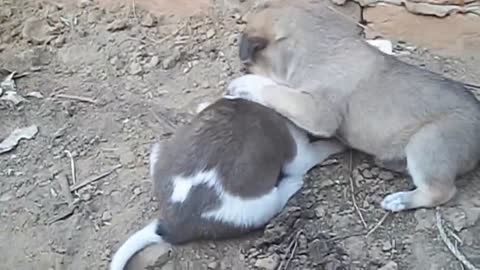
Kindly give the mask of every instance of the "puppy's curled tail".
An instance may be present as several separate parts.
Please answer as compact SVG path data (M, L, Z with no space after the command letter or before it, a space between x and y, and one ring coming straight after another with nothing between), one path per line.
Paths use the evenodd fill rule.
M113 257L110 266L110 270L124 270L127 264L132 257L138 252L150 245L157 244L166 243L163 239L161 235L159 235L159 220L154 220L149 224L129 237L121 246L116 252Z

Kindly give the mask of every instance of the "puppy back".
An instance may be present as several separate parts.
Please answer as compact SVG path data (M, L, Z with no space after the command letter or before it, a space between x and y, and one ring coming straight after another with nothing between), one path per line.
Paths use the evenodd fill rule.
M220 99L202 111L189 123L177 130L173 138L162 146L162 153L153 169L156 179L172 178L178 176L189 176L204 172L215 172L224 189L231 194L246 197L255 197L260 196L268 192L275 186L284 164L293 158L296 150L295 145L284 118L272 110L257 103L241 99ZM156 185L156 193L162 193L163 186Z

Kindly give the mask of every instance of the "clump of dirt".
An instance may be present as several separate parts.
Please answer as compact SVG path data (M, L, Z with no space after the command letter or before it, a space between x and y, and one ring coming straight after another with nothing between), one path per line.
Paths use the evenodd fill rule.
M0 154L0 217L2 269L106 269L112 254L131 232L141 227L155 216L156 205L147 171L149 148L153 141L167 139L177 126L192 118L192 108L201 102L213 100L221 94L229 80L241 73L237 50L238 35L243 26L241 9L225 9L228 5L224 2L211 6L202 13L184 17L158 16L130 3L107 8L85 0L74 3L12 0L0 2L0 68L23 75L15 79L16 92L26 100L17 104L0 99L0 142L16 129L36 125L39 131L32 139L19 141L14 150ZM152 247L138 255L161 269L223 269L462 269L440 239L433 210L423 210L387 215L378 205L385 194L412 186L405 177L375 167L369 158L355 152L332 159L309 174L305 186L284 211L263 230L240 239L218 242L195 243L177 248L168 256ZM477 171L461 179L459 197L440 210L462 253L475 263L480 264L479 184ZM414 47L402 59L457 79L480 78L480 63L463 59L443 58Z

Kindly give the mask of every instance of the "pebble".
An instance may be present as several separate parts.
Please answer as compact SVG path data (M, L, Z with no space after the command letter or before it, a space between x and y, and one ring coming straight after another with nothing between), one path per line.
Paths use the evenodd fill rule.
M174 68L178 60L176 56L177 55L172 55L166 58L162 61L162 67L165 69L169 69Z
M156 19L153 15L149 13L144 17L140 23L142 26L147 27L152 27L156 25L157 24L157 20Z
M393 261L389 261L389 262L385 264L385 265L378 269L381 270L396 270L398 269L398 265L397 263Z
M23 38L36 44L40 44L45 42L51 38L52 32L54 28L48 25L44 19L39 19L34 17L26 20L22 30L22 34Z
M154 55L150 60L145 66L148 68L153 68L157 66L159 64L160 60L158 56Z
M393 247L391 241L387 240L385 241L384 242L382 248L383 251L388 251L392 250Z
M218 264L215 260L214 262L210 262L207 266L208 269L217 269L218 265Z
M366 169L362 171L362 174L364 177L369 179L373 177L373 175L370 170Z
M143 71L141 65L138 63L134 62L130 64L129 69L129 73L133 75L140 75Z
M112 216L110 212L109 211L105 211L102 215L101 219L103 220L101 221L107 222L111 220L112 218Z
M275 270L277 267L279 263L279 256L276 254L274 254L267 257L256 260L255 265L255 266L257 269L266 270Z
M111 32L121 31L126 29L128 26L128 24L126 20L124 20L116 19L107 26L107 30Z
M214 29L209 29L206 33L206 37L209 39L215 36L216 33Z
M388 181L388 180L392 180L394 177L393 173L386 171L382 171L381 173L380 171L379 177L380 179Z

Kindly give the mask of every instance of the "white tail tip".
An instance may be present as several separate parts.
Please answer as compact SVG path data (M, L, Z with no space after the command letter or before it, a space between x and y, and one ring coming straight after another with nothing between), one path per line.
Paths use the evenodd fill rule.
M130 236L127 240L117 251L114 255L111 262L110 266L110 270L124 270L129 260L138 252L150 245L159 243L163 242L163 238L156 233L158 225L158 219L149 224L139 231Z

